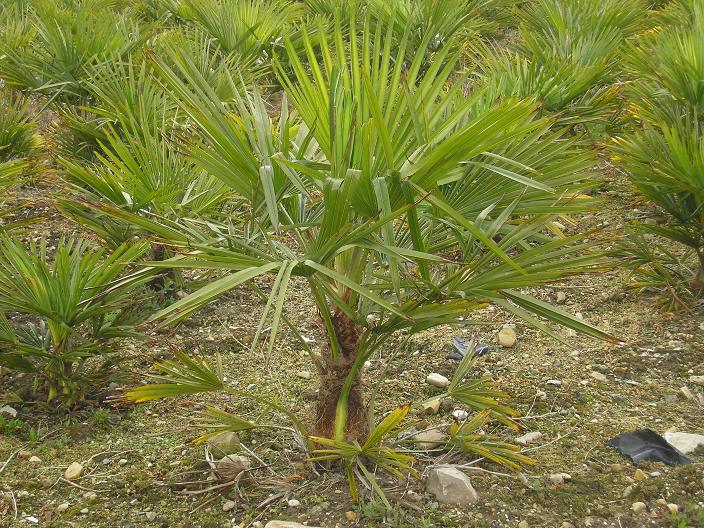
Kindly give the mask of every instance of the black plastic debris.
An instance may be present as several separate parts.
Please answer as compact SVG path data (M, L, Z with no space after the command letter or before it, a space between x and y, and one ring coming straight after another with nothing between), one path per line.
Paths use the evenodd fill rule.
M689 464L693 461L669 443L661 436L655 432L649 429L643 429L628 433L623 433L613 438L606 443L614 448L620 453L631 458L633 462L637 463L644 460L655 461L660 461L672 466L677 465Z
M452 343L455 350L446 356L449 359L459 361L463 359L467 352L469 347L469 341L460 337L454 336L452 338ZM482 356L489 352L490 348L489 345L479 343L474 347L474 354L477 356Z

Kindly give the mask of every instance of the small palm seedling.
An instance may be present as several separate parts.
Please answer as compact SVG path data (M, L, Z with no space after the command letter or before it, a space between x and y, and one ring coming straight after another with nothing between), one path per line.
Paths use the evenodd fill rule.
M91 251L85 242L77 240L59 243L54 256L50 259L46 241L27 248L5 236L0 241L0 365L34 374L46 388L48 401L59 400L68 406L74 405L88 392L112 373L110 367L116 358L114 345L119 338L134 335L133 327L139 316L134 300L135 288L150 278L147 272L123 278L123 273L132 262L144 254L147 247L143 244L130 247L122 246L108 256L101 250ZM30 317L13 318L20 313Z
M633 70L641 79L632 86L631 114L634 119L635 130L616 139L614 160L625 169L638 192L670 216L671 221L666 225L638 225L637 228L650 234L668 239L673 243L690 249L694 254L690 266L696 270L696 278L687 285L701 294L704 290L704 148L704 10L700 9L689 27L672 29L645 36L638 46L633 46L629 62ZM668 257L659 260L664 267L676 271L667 262ZM639 257L632 260L639 269Z

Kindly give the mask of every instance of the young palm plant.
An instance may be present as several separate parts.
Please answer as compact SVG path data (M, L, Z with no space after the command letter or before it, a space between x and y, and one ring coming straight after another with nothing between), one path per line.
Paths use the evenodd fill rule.
M604 121L617 110L615 81L619 72L618 59L624 43L641 29L644 23L643 13L647 11L647 4L644 0L612 1L594 2L588 0L540 0L523 5L517 12L521 37L514 52L503 48L483 54L482 69L493 97L512 95L537 98L546 112L563 114L561 124L575 124Z
M63 2L52 2L42 0L17 8L18 14L0 18L2 23L0 43L0 76L8 85L37 91L50 97L52 101L56 99L73 99L87 95L82 85L91 75L95 67L105 61L123 59L146 40L148 33L136 22L118 13L112 0L67 0Z
M516 155L522 140L564 160L544 144L555 140L550 134L538 134L549 122L536 118L534 104L513 101L471 114L478 97L458 97L468 74L455 75L461 52L448 45L437 51L431 67L424 69L432 35L415 48L408 33L399 41L393 33L394 21L366 21L358 36L354 22L340 23L330 39L323 33L304 41L307 56L299 58L296 45L286 40L286 68L278 68L279 79L297 114L292 117L283 105L278 128L263 114L241 106L238 117L228 113L204 79L184 61L177 72L160 60L161 77L181 101L183 109L200 130L200 139L188 147L193 159L242 197L242 211L228 236L192 245L173 258L153 266L230 271L220 278L156 314L163 325L178 322L231 289L247 283L257 290L257 278L268 276L273 284L252 344L256 347L268 322L268 346L271 351L282 322L288 324L284 311L287 294L295 278L302 279L310 290L328 339L320 354L314 356L321 379L315 423L304 425L303 434L314 433L314 441L333 451L318 454L349 461L369 460L394 472L404 468L408 460L379 449L380 442L394 431L405 410L375 426L364 392L362 365L398 332L415 333L438 325L453 324L493 302L555 336L543 318L604 339L609 336L568 314L524 293L520 289L603 268L604 260L587 245L548 235L553 213L572 200L584 175L568 163L561 174L556 162L547 178L507 155ZM128 397L139 400L221 389L223 384L199 382L204 368L193 369L182 363L162 384L134 389ZM446 199L447 187L462 179L471 165L484 170L489 207L461 212ZM482 421L502 413L497 399L486 396ZM457 445L472 445L475 427L454 432ZM519 211L523 192L534 193L531 207ZM522 189L507 203L501 200L517 182ZM473 394L454 385L455 395ZM487 446L506 454L504 445Z
M632 87L631 112L635 126L635 130L616 139L615 160L626 170L639 193L670 215L671 221L666 225L639 225L640 229L682 245L695 253L697 274L689 286L700 293L704 290L704 147L704 9L700 5L689 25L646 35L638 45L632 48L629 63L639 79Z
M61 241L51 259L45 241L26 247L4 235L0 243L0 365L34 374L46 387L48 401L59 400L67 406L73 405L111 374L109 367L115 358L114 344L118 338L135 335L133 329L139 317L134 300L135 288L149 279L149 272L127 276L122 275L130 264L144 254L147 245L122 246L109 255L89 249L86 243L78 240ZM6 315L30 315L29 322L26 318L8 319ZM103 359L102 365L95 362L99 358Z
M29 99L5 89L0 92L0 162L26 157L32 154L39 144L35 121L30 109Z

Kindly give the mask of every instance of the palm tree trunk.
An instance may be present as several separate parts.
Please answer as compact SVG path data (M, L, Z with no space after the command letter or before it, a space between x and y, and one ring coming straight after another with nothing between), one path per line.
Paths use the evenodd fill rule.
M322 381L318 396L315 435L333 439L335 432L335 424L338 412L338 406L346 380L355 367L355 363L360 353L360 336L362 332L361 327L340 311L335 311L332 315L332 320L340 350L337 357L333 357L331 346L327 346L322 355ZM345 440L364 442L369 432L368 409L364 399L363 386L360 375L361 369L356 370L346 404L347 416L345 430Z

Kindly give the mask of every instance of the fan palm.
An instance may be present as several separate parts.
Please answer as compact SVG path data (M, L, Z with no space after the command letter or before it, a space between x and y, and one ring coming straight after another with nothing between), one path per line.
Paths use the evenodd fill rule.
M640 0L618 1L592 2L588 0L541 0L523 5L517 12L520 20L520 38L515 52L503 49L482 54L481 67L491 94L496 98L511 95L536 98L549 113L560 112L564 114L561 123L571 125L593 121L603 121L617 109L616 92L612 86L619 70L617 60L625 42L641 29L644 23L643 13L647 10L646 2Z
M0 162L25 157L30 154L38 146L38 138L36 134L36 124L30 110L30 103L28 99L20 95L3 89L0 93Z
M493 302L554 335L541 317L602 338L609 336L571 316L519 290L602 267L604 261L586 245L545 235L553 213L574 196L574 184L585 177L569 163L562 174L555 165L545 182L540 173L505 155L518 155L519 144L550 142L555 138L538 133L548 122L535 117L534 105L512 101L467 117L477 98L458 97L466 75L451 83L460 54L447 45L439 50L430 69L420 73L432 37L426 37L419 48L412 48L408 32L400 42L393 36L393 22L367 22L359 39L352 22L347 45L339 25L330 42L322 33L310 41L304 36L307 55L303 60L292 42L285 41L291 73L279 67L279 79L302 122L289 115L283 105L276 143L269 140L273 124L263 118L252 121L241 107L239 117L228 114L206 81L184 62L179 73L160 61L161 77L181 100L183 109L198 127L202 141L192 143L188 152L202 167L218 177L244 200L244 212L234 230L220 242L196 243L176 257L154 266L230 270L227 274L155 315L165 324L179 322L226 291L264 276L271 276L272 289L254 340L255 346L270 319L269 348L273 345L284 316L285 298L295 276L306 281L329 339L317 362L322 380L314 429L317 436L344 442L367 439L370 421L361 383L363 363L398 330L417 332L440 324L450 324ZM469 206L464 214L449 203L441 186L464 180L469 166L485 169L489 206L478 213ZM538 191L552 200L536 198L520 215L521 191L507 204L501 197L516 182L526 192Z
M118 13L114 8L115 2L104 0L74 0L67 2L54 2L40 1L18 9L19 15L3 17L0 44L0 53L4 59L0 63L0 76L9 85L34 90L52 97L73 98L86 95L82 84L90 77L95 66L105 61L124 58L144 41L148 35L138 23Z
M0 241L0 354L0 365L36 374L47 387L48 399L60 398L68 405L75 403L99 380L110 374L106 367L91 368L90 358L102 357L107 360L114 351L109 347L118 338L131 335L135 320L134 288L150 278L148 272L128 277L120 277L131 262L143 255L147 245L122 246L107 257L102 250L91 251L85 242L74 240L59 243L53 260L49 258L45 240L26 249L18 242L4 236ZM28 314L39 319L36 323L14 323L6 318L6 314Z
M616 138L616 159L628 172L634 185L640 193L671 215L673 222L667 226L640 226L640 228L665 237L689 247L697 253L699 271L692 285L698 290L704 289L704 32L704 9L699 8L687 26L646 35L638 45L631 49L629 64L639 79L632 87L631 109L637 127L635 131Z

